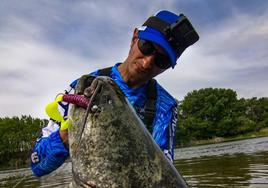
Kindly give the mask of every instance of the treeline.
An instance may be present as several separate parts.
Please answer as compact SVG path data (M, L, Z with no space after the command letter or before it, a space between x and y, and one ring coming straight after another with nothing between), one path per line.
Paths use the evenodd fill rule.
M14 117L10 118L8 117L4 118L0 118L0 136L1 140L0 145L0 168L9 167L20 167L24 165L29 164L29 160L30 152L33 146L35 141L39 135L40 131L43 126L47 125L48 122L49 121L37 118L33 118L30 116L23 116L19 117Z
M183 101L179 102L179 119L176 134L176 140L177 146L185 146L190 145L193 141L211 139L218 137L228 137L258 131L264 128L268 127L268 98L237 99L237 95L236 92L230 89L207 88L205 89L195 90L187 94ZM42 127L47 126L48 120L36 118L32 118L31 116L20 116L22 117L0 118L0 168L7 167L21 167L24 165L29 165L30 152L34 145L35 141L39 135Z
M195 90L187 94L183 101L179 102L179 122L176 134L177 142L177 146L184 146L196 140L201 140L212 139L216 137L230 137L247 133L260 131L263 128L268 127L268 98L256 98L244 99L246 98L237 99L237 93L230 89L206 88L205 89Z

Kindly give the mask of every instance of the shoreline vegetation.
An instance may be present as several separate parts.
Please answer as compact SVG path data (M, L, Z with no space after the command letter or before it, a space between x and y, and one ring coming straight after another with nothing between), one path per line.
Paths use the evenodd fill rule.
M215 137L210 139L202 140L193 140L186 144L181 146L176 145L175 149L178 149L187 147L191 147L203 145L216 144L218 143L229 142L242 140L249 139L259 138L264 137L268 137L268 128L264 128L257 132L252 132L241 135L234 136L230 137Z
M238 100L236 92L230 89L216 88L204 88L206 89L195 90L187 94L182 101L178 101L178 122L176 130L176 144L175 148L177 148L216 143L268 136L268 97L257 98L255 97L248 99L242 98ZM39 137L42 127L47 126L48 120L44 119L34 118L29 115L24 115L20 117L8 117L0 118L0 170L25 167L30 167L30 157L31 151L34 146L36 139Z
M268 124L268 97L257 98L255 97L248 99L242 98L238 99L236 92L230 89L218 88L204 88L206 89L194 90L186 95L183 101L178 101L179 107L178 116L179 122L176 131L176 147L185 147L189 146L237 140L268 135L267 134Z

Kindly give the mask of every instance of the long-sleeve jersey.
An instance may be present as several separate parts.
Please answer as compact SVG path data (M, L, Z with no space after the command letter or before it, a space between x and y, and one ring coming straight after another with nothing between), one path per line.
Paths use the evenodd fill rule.
M49 173L61 166L69 155L68 148L65 147L59 135L59 129L60 125L52 120L50 120L47 126L42 129L42 135L37 140L31 156L32 168L33 173L37 176L41 176ZM156 82L157 99L156 102L156 112L152 127L152 135L154 139L169 160L173 161L174 155L174 149L175 133L177 122L177 104L175 99L162 87ZM111 68L110 77L115 81L134 108L137 114L142 121L144 120L144 108L146 97L146 91L149 85L148 83L138 88L134 89L131 88L126 84L118 70L119 63ZM62 102L58 105L63 116L68 116L68 103ZM76 80L70 84L70 88L64 91L66 94L73 93L77 84L77 80ZM89 75L95 76L99 76L99 71L95 71Z

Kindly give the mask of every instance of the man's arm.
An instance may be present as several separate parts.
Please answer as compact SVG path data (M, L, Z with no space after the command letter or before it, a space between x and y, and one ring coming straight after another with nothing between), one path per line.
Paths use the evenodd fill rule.
M37 176L42 176L47 174L53 171L63 164L66 159L69 155L68 144L68 130L60 130L60 123L54 121L50 118L48 125L42 129L42 136L37 140L32 152L31 157L31 166L33 174ZM68 108L68 104L63 102L59 102L57 106L60 113L63 117L67 116ZM65 90L65 93L72 93L74 89L70 88L71 89Z
M31 155L31 166L33 173L37 176L42 176L48 174L56 169L63 164L66 159L69 155L68 142L68 126L58 123L50 119L48 126L42 129L42 136L37 140L34 148ZM67 117L69 104L65 102L59 102L58 109L62 117ZM69 88L63 93L67 94L73 94L79 78L71 83ZM93 72L89 74L92 76L98 76L98 71ZM57 112L56 114L50 111L51 115L58 118ZM65 121L65 123L69 120ZM53 109L53 103L52 106Z
M31 155L31 167L34 174L34 175L38 176L42 176L47 174L53 171L63 164L66 159L69 155L69 151L68 150L62 141L60 137L60 133L58 129L47 137L42 137L38 140L37 141Z

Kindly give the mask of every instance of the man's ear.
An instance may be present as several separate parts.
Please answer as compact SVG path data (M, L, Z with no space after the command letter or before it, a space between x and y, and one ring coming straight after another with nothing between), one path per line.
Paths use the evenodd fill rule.
M132 48L132 47L138 39L138 30L136 27L133 32L133 34L130 47Z

